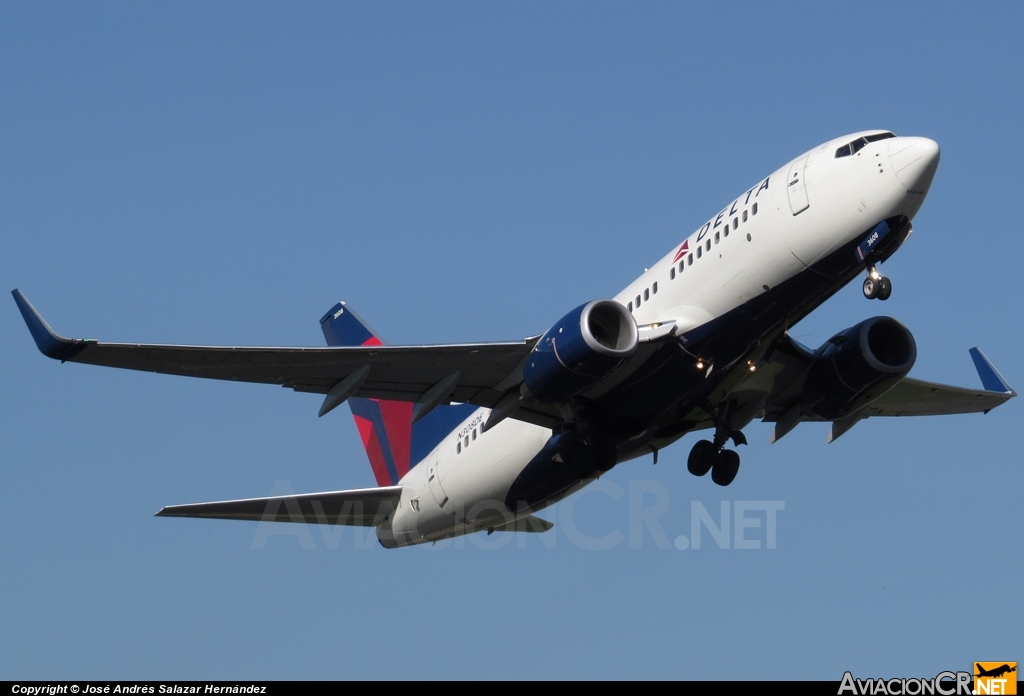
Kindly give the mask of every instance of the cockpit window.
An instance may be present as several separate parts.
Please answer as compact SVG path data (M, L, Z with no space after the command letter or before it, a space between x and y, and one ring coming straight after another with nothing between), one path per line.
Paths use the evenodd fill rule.
M884 132L861 137L837 149L835 156L837 158L848 156L856 153L866 145L870 143L886 139L897 137L894 133L888 132Z

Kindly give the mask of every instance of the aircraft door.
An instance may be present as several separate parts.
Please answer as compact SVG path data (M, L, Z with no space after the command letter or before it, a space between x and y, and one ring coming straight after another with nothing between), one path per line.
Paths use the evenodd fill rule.
M789 173L787 180L787 190L790 207L793 215L797 215L805 210L809 207L809 201L805 184L806 165L810 156L805 156L796 161L790 166Z
M439 461L438 451L435 449L429 456L426 463L428 468L428 484L432 495L439 506L443 508L448 501L448 497L441 485L438 467Z

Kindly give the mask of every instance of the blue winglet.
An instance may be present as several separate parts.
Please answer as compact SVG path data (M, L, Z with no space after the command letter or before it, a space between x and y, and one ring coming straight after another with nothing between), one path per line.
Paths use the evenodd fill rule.
M87 346L90 341L72 340L57 335L19 289L13 289L12 294L17 305L39 350L48 357L65 361L71 359Z
M1004 393L1016 394L992 364L977 346L968 350L974 362L984 388L988 391Z

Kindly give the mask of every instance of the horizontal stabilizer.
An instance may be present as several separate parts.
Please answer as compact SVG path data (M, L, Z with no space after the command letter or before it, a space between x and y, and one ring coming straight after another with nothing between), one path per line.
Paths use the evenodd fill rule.
M501 531L516 532L543 533L553 528L553 523L538 517L531 515L525 515L497 526L488 529L488 533Z
M194 517L256 521L297 522L357 526L376 526L396 509L402 492L402 486L337 491L169 506L163 508L155 515L173 517Z

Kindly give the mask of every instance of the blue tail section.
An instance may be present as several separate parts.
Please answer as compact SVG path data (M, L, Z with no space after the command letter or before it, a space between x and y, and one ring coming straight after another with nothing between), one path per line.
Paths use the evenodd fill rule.
M468 404L439 406L414 425L410 425L413 408L412 402L393 401L352 397L348 401L378 485L383 486L395 485L410 469L421 461L451 432L478 408ZM320 323L328 346L362 346L385 345L379 336L345 303L339 302L322 317Z

